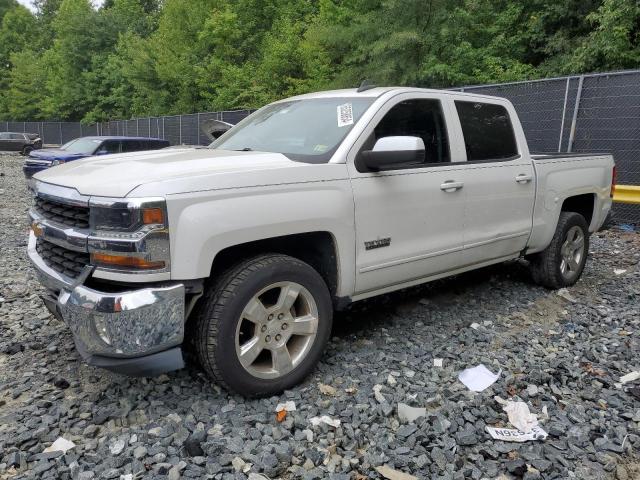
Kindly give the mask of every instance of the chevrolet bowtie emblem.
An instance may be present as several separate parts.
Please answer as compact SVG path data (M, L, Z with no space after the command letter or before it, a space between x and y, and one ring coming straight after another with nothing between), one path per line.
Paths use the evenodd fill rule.
M43 236L44 231L42 227L39 223L35 222L33 223L32 223L31 227L36 238Z

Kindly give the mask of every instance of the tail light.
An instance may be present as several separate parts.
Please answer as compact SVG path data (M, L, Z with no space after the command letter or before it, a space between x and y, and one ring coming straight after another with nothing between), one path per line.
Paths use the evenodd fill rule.
M615 167L615 164L612 170L612 176L610 193L610 197L613 198L615 193L617 174L616 165Z

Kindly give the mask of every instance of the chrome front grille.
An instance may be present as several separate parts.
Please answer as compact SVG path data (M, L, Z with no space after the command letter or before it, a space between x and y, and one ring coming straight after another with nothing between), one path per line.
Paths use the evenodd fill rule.
M36 242L36 250L46 265L58 272L68 277L75 278L79 275L85 266L89 264L89 253L72 251L39 238Z
M39 215L46 219L59 224L81 229L85 229L89 228L89 207L66 204L36 196L34 208Z

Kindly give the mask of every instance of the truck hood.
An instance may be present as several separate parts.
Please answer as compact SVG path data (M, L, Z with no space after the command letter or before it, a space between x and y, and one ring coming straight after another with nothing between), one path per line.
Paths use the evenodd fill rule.
M37 181L73 188L85 195L113 197L140 196L163 196L172 194L230 188L339 179L346 177L345 164L338 168L328 168L329 164L313 165L292 161L280 153L227 151L202 148L173 148L167 149L87 158L54 167L38 173L34 177Z

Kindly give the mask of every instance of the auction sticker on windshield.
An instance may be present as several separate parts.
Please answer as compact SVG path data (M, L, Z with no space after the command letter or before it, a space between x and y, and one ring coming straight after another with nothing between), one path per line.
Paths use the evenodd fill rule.
M337 121L338 127L342 127L353 124L353 109L351 103L347 103L337 106Z

